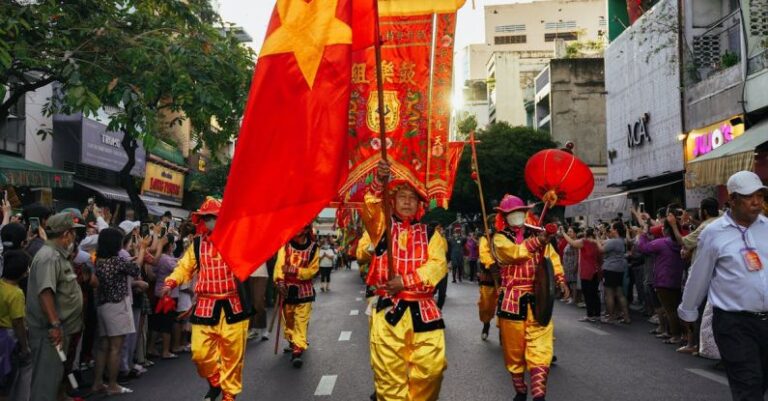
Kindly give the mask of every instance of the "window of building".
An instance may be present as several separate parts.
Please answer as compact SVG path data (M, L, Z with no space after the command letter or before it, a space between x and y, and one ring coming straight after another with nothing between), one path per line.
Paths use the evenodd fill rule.
M577 24L575 20L570 21L548 22L545 23L545 29L549 30L560 29L569 29L576 28Z
M545 42L552 42L556 39L562 39L566 41L573 41L578 40L578 32L561 32L557 33L545 33Z
M509 35L507 36L496 36L494 39L494 44L498 45L507 44L521 44L527 42L527 35Z
M495 28L495 32L498 33L506 33L523 32L527 29L525 24L511 24L513 25L508 25L496 26Z

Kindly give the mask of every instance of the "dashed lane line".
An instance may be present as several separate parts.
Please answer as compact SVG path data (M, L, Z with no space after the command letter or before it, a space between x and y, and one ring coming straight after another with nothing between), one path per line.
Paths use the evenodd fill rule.
M689 368L685 370L697 375L708 379L716 382L723 385L728 386L728 382L727 378L715 373L700 369L693 368Z
M322 376L314 394L316 396L328 396L332 395L333 390L335 386L337 378L337 375L325 375Z
M605 336L610 335L608 332L595 328L587 326L584 326L583 328L598 335Z
M355 309L354 309L350 311L350 316L358 316L359 314L359 310Z
M350 341L352 332L350 331L342 331L340 334L338 341Z
M356 301L361 301L364 299L361 297L356 297Z

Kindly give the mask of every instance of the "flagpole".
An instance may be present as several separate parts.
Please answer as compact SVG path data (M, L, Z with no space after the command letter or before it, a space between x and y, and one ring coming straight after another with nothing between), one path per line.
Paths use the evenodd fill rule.
M477 183L481 208L481 210L484 228L484 234L490 250L493 250L492 246L488 221L487 213L485 205L484 197L480 175L476 149L475 133L472 129L469 134L470 136L470 143L472 154L472 169L476 176L475 182ZM493 275L494 285L498 290L499 285L497 277Z
M388 161L387 154L385 115L383 87L382 64L382 60L381 47L382 41L380 33L379 14L379 9L378 0L374 0L374 5L375 20L374 29L374 40L376 71L379 121L379 137L381 145L381 159L386 162ZM382 198L384 206L385 222L385 234L387 249L387 258L388 276L391 280L395 275L395 272L392 254L391 219L392 214L388 186L389 177L386 177L382 183L383 187L383 194Z

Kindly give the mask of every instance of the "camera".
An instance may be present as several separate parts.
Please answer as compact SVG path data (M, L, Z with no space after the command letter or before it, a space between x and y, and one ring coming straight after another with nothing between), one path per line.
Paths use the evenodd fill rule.
M30 217L29 220L29 229L32 233L36 234L38 232L40 225L40 221L38 217Z
M150 231L149 226L149 225L145 223L140 226L140 235L141 237L145 237L148 236Z

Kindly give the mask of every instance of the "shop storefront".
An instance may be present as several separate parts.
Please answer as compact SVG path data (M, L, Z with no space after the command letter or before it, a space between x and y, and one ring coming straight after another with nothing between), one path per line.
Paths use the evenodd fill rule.
M53 154L53 162L55 167L75 172L74 189L70 191L64 191L57 195L65 202L77 207L85 204L89 198L95 197L98 204L111 206L114 212L118 204L129 204L130 200L126 191L120 186L119 173L128 161L128 156L122 147L123 132L108 131L106 124L78 115L58 115L54 117ZM146 153L140 143L135 155L135 164L130 174L134 177L143 177L146 164Z
M673 0L663 0L612 42L606 50L605 80L606 92L606 121L608 168L608 185L628 193L629 202L638 206L642 203L650 213L673 202L683 202L685 195L683 181L684 164L682 152L683 145L679 138L684 133L681 108L680 71L677 50L678 36L674 29L659 31L650 27L660 23L659 19L675 20L677 16L677 2Z
M181 206L185 195L185 186L189 170L186 166L187 161L176 146L160 140L148 153L143 183L141 189L141 197L145 201L149 214L155 216L160 216L169 211L175 219L187 219L190 212Z
M14 209L18 209L29 204L36 203L51 207L57 206L53 202L52 190L72 188L74 184L73 173L49 167L38 163L32 162L20 157L0 153L0 190L4 191L0 195L6 196Z
M745 130L743 115L738 115L702 128L693 130L686 135L684 155L686 164L685 184L686 188L686 205L690 208L696 208L704 198L711 197L718 199L721 203L726 200L727 194L725 187L726 180L720 180L716 177L701 176L700 171L695 164L690 164L731 143L744 134Z
M719 136L723 136L723 130L727 130L731 125L730 141L723 140L717 147L707 148L708 152L698 155L691 153L694 158L687 163L686 188L692 190L710 187L717 187L715 194L721 202L726 200L727 194L723 186L731 175L739 171L747 170L756 172L764 182L768 181L768 120L761 121L745 130L740 118L736 118L737 125L733 126L734 119L724 122L719 131L711 139L712 144L719 140ZM739 131L743 134L734 135L734 133Z

